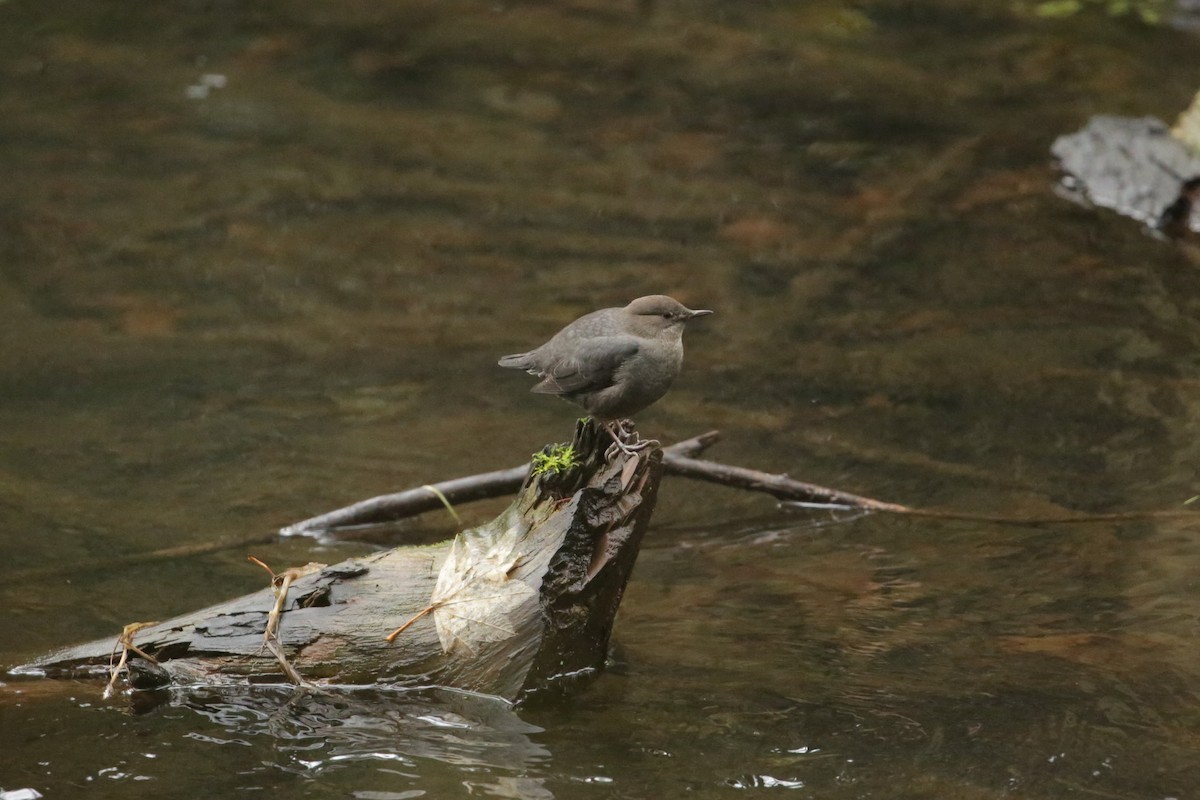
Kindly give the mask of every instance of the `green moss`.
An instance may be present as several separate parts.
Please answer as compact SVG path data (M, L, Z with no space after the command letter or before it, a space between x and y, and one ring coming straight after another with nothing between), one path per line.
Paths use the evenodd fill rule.
M561 474L579 465L576 452L571 444L553 444L544 450L533 454L532 458L533 472L534 476L541 476L547 474Z

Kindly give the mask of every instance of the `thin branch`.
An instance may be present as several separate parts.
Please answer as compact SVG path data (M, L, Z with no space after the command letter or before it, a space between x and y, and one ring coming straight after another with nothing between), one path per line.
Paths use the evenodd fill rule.
M669 474L716 483L727 486L765 493L782 500L832 504L858 509L896 513L907 513L913 510L905 506L881 501L795 480L784 474L772 474L750 469L664 452L664 470Z
M529 465L525 464L518 467L454 479L403 491L371 498L286 526L279 531L281 536L309 535L323 533L336 528L384 523L442 508L447 501L455 505L512 494L520 488L529 472ZM711 431L664 448L664 459L668 460L678 453L681 457L698 454L720 439L720 431Z
M375 497L286 526L278 532L284 537L324 532L334 528L388 522L444 507L442 497L454 505L510 494L518 490L528 474L529 465L525 464L518 467L465 477L385 495Z
M1024 526L1056 524L1077 524L1099 522L1118 522L1183 519L1200 520L1200 512L1187 509L1166 509L1143 511L1068 514L1036 516L1022 516L979 514L940 509L919 508L899 506L888 511L909 516L951 521L965 521Z
M1094 513L1029 516L993 515L950 510L913 507L881 501L795 480L784 474L774 474L697 459L668 454L664 459L665 472L675 475L768 494L781 500L784 506L801 507L805 504L819 504L869 512L878 512L933 519L1018 525L1069 524L1150 520L1187 519L1200 520L1198 511L1180 509L1103 513Z
M133 639L140 630L159 624L155 622L138 622L126 625L117 640L110 656L110 678L102 694L102 699L108 699L114 692L117 681L122 671L128 672L128 660L130 652L135 653L153 665L159 662L133 643ZM121 651L120 659L115 661L118 647Z

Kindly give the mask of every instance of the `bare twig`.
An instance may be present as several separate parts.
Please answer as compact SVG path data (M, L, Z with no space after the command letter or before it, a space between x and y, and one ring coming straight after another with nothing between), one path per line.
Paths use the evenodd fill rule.
M131 623L125 626L114 645L110 660L110 679L102 694L103 699L107 699L113 694L117 680L123 670L127 669L128 658L130 652L135 653L151 663L158 664L157 660L134 644L133 639L139 631L157 624L156 621ZM114 664L118 647L121 651L119 660Z
M516 467L430 484L396 493L374 497L282 528L279 535L286 536L319 534L336 528L389 522L440 508L446 503L458 504L507 495L517 491L528 475L529 464ZM696 455L720 439L720 431L711 431L664 448L664 457L668 462L676 454L683 456Z
M664 458L665 471L675 475L768 494L781 500L786 507L807 507L812 504L873 513L885 513L942 520L971 521L999 524L1026 525L1132 521L1154 519L1200 519L1200 513L1191 510L1177 509L1089 514L1069 514L1038 516L989 515L951 510L914 507L882 501L792 479L785 474L775 474L703 460L667 454Z
M385 639L390 645L402 633L421 618L428 614L436 609L436 605L432 604L427 606L415 614L406 622L386 636Z
M510 494L518 490L528 474L529 466L527 465L442 482L396 493L374 497L282 528L279 533L283 536L305 535L323 532L334 528L387 522L443 507L443 498L454 505Z
M664 453L664 469L669 474L717 483L732 487L765 493L782 500L828 504L863 510L905 513L912 510L905 506L881 501L795 480L784 474L773 474L670 453Z
M1100 522L1118 522L1183 519L1200 520L1200 512L1183 509L1174 509L1102 513L1089 513L1033 516L980 514L941 509L898 506L893 509L885 509L890 512L909 516L951 521L965 521L1012 525L1078 524Z
M312 685L307 682L291 664L278 641L275 639L270 639L264 643L266 648L275 656L289 681L297 686Z
M279 636L279 621L291 584L296 580L324 568L325 564L311 562L302 567L289 569L277 574L266 563L249 554L248 559L268 572L271 576L271 587L275 600L269 612L262 643L259 652L265 647L275 656L289 680L298 685L306 683L288 660L282 648Z

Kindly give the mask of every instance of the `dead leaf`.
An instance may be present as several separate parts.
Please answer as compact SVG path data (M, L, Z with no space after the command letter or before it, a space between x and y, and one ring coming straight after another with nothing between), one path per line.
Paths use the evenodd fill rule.
M522 564L519 546L524 534L514 527L493 536L461 535L456 538L440 571L430 604L443 650L449 654L463 647L473 655L478 644L505 640L516 633L510 622L524 603L537 601L537 590L515 574Z

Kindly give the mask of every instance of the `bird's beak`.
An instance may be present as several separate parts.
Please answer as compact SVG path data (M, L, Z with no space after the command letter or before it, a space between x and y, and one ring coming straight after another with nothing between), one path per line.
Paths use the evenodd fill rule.
M689 313L688 320L693 319L697 317L705 316L713 314L714 312L710 310L690 310Z

